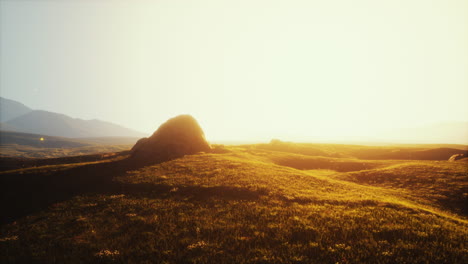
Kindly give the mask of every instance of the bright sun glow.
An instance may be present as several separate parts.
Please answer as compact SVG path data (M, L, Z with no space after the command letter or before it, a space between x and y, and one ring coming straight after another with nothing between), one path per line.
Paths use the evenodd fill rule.
M165 120L179 114L191 114L199 120L209 140L269 140L273 138L296 141L398 140L409 134L400 129L430 125L437 123L468 121L468 74L468 1L444 0L377 1L369 0L347 1L273 1L267 0L231 1L208 0L198 1L70 1L59 2L53 1L3 1L1 12L1 79L2 93L5 97L23 99L24 103L38 109L44 109L87 119L99 118L151 133ZM445 134L444 138L452 140L451 135Z

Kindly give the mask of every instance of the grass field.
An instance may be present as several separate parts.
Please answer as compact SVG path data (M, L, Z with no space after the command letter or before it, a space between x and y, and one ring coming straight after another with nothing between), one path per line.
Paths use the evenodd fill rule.
M47 165L6 171L0 174L2 197L1 204L5 214L0 231L0 263L272 263L468 263L468 213L466 204L468 192L468 163L464 161L451 162L438 160L378 159L359 159L357 153L359 148L354 146L292 144L281 147L266 145L217 146L212 153L200 153L153 165L143 166L129 163L122 154L84 163ZM408 148L407 152L425 150Z

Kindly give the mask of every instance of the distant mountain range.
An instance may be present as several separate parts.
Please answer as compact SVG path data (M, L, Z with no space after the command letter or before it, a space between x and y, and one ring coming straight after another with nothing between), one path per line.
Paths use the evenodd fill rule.
M113 123L97 120L86 120L70 117L64 114L56 113L40 110L34 110L20 102L0 97L0 130L61 137L74 138L91 138L114 137L140 138L146 136L145 134ZM402 129L395 128L395 129L375 136L375 139L361 138L354 144L366 144L374 142L379 145L383 142L388 143L429 144L468 144L468 122L448 122L444 123L436 123L424 126Z
M62 114L39 110L34 110L17 101L7 99L0 97L0 130L53 136L74 138L109 137L142 137L146 134L112 123L98 120L86 120L75 118Z

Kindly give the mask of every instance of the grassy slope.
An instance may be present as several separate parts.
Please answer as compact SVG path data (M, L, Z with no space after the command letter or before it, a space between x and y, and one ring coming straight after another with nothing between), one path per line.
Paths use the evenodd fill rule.
M336 178L350 181L362 184L382 187L396 190L403 196L411 199L415 199L422 203L428 204L434 206L467 216L468 212L467 203L468 205L468 164L462 161L458 162L436 161L412 161L410 162L404 162L379 169L351 172L347 174L337 175Z
M155 165L132 170L116 176L113 181L121 186L118 192L82 195L69 200L53 204L47 210L24 218L13 224L3 226L0 233L0 263L34 259L47 262L57 262L190 263L428 263L466 263L468 258L466 213L453 209L459 204L451 199L440 203L436 193L425 194L442 186L441 194L451 190L466 196L467 177L461 169L462 164L444 162L370 161L303 156L253 148L248 149L232 147L223 154L198 154ZM436 180L442 172L447 176L444 184ZM298 170L290 164L309 165ZM405 177L379 176L399 174Z
M390 159L397 160L447 160L453 155L463 153L468 154L468 145L442 144L431 144L409 145L409 144L385 146L342 145L332 144L293 143L274 140L269 144L258 144L251 146L245 146L250 148L284 152L312 156L323 156L339 158L353 158L379 160L386 160Z

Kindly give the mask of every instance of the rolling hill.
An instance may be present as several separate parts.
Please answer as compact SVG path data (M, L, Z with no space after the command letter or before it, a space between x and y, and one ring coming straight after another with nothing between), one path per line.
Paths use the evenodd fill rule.
M315 152L323 156L306 155L261 148L256 145L215 146L212 152L190 155L160 163L143 166L132 163L124 153L87 162L70 164L65 160L61 163L0 172L0 187L3 224L0 228L0 262L5 263L35 262L88 263L142 263L146 262L167 263L466 263L468 259L466 239L468 232L468 215L465 206L468 182L466 161L453 162L428 160L366 160L349 157L341 158L325 156L329 153L347 153L355 146L315 145ZM296 144L292 151L300 149L301 144Z
M353 158L375 160L448 160L453 154L468 154L468 146L457 144L416 144L412 145L406 144L397 144L381 146L348 145L330 144L299 143L289 142L285 142L277 140L273 140L268 144L264 144L246 145L250 148L254 148L260 150L267 150L312 156L321 156L337 158Z
M4 131L13 132L18 132L18 129L15 127L11 125L4 123L0 123L0 133L3 133Z

